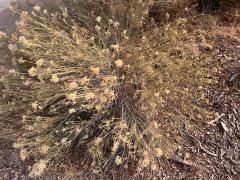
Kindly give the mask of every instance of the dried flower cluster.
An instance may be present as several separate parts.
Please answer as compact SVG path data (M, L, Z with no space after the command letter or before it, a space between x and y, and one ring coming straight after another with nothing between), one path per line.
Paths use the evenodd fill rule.
M80 1L78 3L86 5L78 12L79 22L65 8L60 12L52 14L38 6L34 7L32 13L22 12L17 31L9 40L8 48L18 60L19 66L18 70L0 70L5 74L0 80L5 86L3 93L3 99L7 105L0 109L5 118L12 112L17 113L21 124L24 130L23 136L13 146L19 148L22 161L35 157L36 161L32 168L30 176L38 176L43 173L51 159L72 147L84 149L87 155L92 161L93 168L100 165L103 169L115 166L128 166L131 161L138 162L139 170L150 167L153 171L157 169L157 158L164 155L170 155L176 148L180 140L178 129L184 118L194 119L196 114L204 116L209 113L200 106L207 102L204 96L204 87L211 83L208 77L207 60L200 60L196 49L185 29L186 19L179 19L160 28L153 25L153 29L144 32L142 27L150 2L146 3L138 0L124 1L111 0L107 1ZM89 12L90 6L94 9L99 2L103 3L102 7L107 7L106 16L99 14L89 15L85 11Z

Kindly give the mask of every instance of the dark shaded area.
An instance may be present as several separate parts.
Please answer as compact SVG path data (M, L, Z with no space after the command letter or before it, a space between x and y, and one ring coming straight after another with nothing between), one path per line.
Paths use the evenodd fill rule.
M210 10L218 10L220 7L221 0L198 0L199 10L199 11Z

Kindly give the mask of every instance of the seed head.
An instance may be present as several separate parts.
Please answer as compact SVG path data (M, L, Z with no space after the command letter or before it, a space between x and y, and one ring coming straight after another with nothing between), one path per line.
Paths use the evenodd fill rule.
M0 39L6 37L6 33L1 31L0 32Z
M96 20L99 24L100 23L102 18L99 16L96 18Z
M113 25L115 28L119 27L120 23L118 22L114 22Z
M119 59L114 62L116 66L116 67L120 68L123 67L124 63L123 64L123 60Z
M122 164L122 158L120 156L116 156L115 161L116 165L118 165Z
M51 78L51 81L55 83L58 83L60 79L58 78L57 74L53 74Z
M43 59L39 59L36 63L37 66L40 67L44 64L45 61Z
M35 5L33 9L37 11L40 11L41 9L41 7L37 5L36 6Z
M36 163L35 163L32 169L32 170L29 175L30 177L34 177L42 175L42 174L46 168L47 166L47 161L45 160L40 160Z
M68 100L75 102L77 99L77 92L75 91L76 92L72 93L66 95Z
M90 92L88 93L87 93L85 97L87 99L85 100L90 100L95 98L95 94L91 92Z
M68 84L68 88L71 90L77 89L79 87L77 82L73 81L75 82L72 82Z
M99 75L100 73L100 68L98 67L91 67L90 69L94 75Z
M76 109L72 108L70 109L69 110L69 114L75 113L76 111Z
M31 77L35 77L37 74L37 69L35 67L31 67L28 71L28 72Z

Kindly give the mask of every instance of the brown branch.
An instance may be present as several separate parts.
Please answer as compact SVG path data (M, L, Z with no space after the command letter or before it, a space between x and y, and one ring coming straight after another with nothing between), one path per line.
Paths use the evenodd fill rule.
M199 139L198 139L194 136L189 133L186 127L186 124L184 124L185 132L191 139L196 140L192 142L197 142L197 144L198 144L200 149L209 155L213 156L218 157L218 154L211 152L202 146L202 144Z

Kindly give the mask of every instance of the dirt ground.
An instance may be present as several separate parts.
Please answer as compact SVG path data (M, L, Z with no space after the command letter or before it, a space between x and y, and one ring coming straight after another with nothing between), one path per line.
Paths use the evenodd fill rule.
M199 124L197 131L189 129L187 125L182 127L181 134L185 139L185 145L179 149L173 157L169 158L164 158L159 159L160 170L154 175L156 179L226 179L231 180L240 179L240 85L240 17L236 14L235 10L231 10L231 14L226 11L220 12L221 16L219 14L211 15L202 15L197 12L186 15L190 23L188 29L189 33L198 32L193 30L197 30L205 35L204 42L200 39L199 42L199 47L201 50L201 56L215 59L223 69L221 73L216 74L219 80L217 85L209 88L208 94L209 102L209 108L218 112L217 118L208 123ZM17 130L10 127L6 129L0 128L0 179L9 180L28 179L27 174L28 166L21 161L16 150L13 149L12 144L18 135ZM69 162L65 162L50 170L42 179L150 179L151 172L143 173L142 177L134 177L127 174L119 176L109 175L102 177L93 174L95 172L89 172L78 169L77 165L82 163L75 160L75 166ZM68 174L64 176L62 169L67 167ZM9 64L5 62L1 64Z

